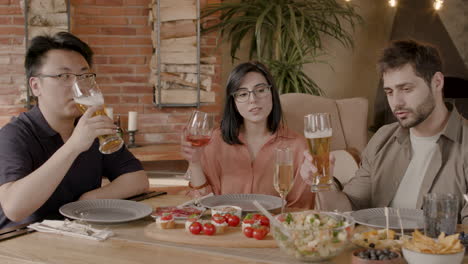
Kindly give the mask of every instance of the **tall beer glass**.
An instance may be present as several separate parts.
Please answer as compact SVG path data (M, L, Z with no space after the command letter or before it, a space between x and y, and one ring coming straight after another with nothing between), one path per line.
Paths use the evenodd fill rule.
M332 135L331 118L329 113L315 113L304 116L304 133L307 140L309 151L313 158L313 162L317 170L312 176L311 192L316 192L330 190L334 180L330 174L329 158L331 139Z
M92 116L101 115L106 115L104 104L104 99L102 94L96 83L95 78L89 78L79 79L77 78L72 87L74 95L74 101L79 109L83 114L89 107L96 106L100 106L100 109L95 112ZM116 134L108 135L99 136L100 147L99 148L100 152L104 154L110 154L115 152L121 148L124 143L121 137Z

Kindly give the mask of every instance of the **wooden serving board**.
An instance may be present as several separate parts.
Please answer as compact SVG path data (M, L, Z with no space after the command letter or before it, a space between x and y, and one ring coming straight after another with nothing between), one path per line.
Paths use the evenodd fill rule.
M158 240L170 242L199 245L218 247L250 248L276 248L277 244L270 232L263 240L257 240L253 238L248 238L244 236L240 227L228 227L224 233L220 234L215 234L211 236L207 236L202 233L198 235L194 235L186 231L183 224L177 224L175 229L159 229L156 225L156 223L152 223L144 228L144 234L149 237Z

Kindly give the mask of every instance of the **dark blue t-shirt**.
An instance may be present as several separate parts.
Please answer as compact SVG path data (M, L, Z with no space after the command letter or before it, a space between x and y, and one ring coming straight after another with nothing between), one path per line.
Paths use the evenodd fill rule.
M52 195L41 207L30 216L20 222L11 222L0 207L0 229L10 226L33 221L40 221L51 215L58 215L58 209L64 204L78 200L80 196L86 192L100 187L103 175L112 181L122 174L143 170L141 163L124 147L112 154L105 155L99 152L99 141L96 139L90 148L78 156ZM34 171L44 164L64 143L60 135L50 127L37 106L22 114L0 129L0 185L21 179ZM31 202L32 197L24 197L23 203ZM38 190L42 186L36 186Z

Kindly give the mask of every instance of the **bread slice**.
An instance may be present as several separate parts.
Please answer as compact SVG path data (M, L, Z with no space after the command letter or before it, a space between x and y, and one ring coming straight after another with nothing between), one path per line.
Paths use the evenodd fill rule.
M174 220L164 221L158 221L159 219L156 222L156 226L161 229L174 229L176 227L175 222Z

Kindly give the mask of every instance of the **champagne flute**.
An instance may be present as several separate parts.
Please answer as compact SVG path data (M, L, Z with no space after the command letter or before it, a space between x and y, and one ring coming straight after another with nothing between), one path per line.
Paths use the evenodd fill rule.
M331 118L329 113L314 113L304 116L304 133L307 140L308 147L313 159L314 166L317 168L317 172L313 173L312 180L311 191L316 192L330 190L334 180L330 174L329 157L332 133Z
M212 114L207 113L199 111L194 111L191 116L188 122L184 131L185 137L187 141L191 143L192 146L199 147L203 146L209 143L212 134L214 122L214 118Z
M289 192L294 184L293 165L293 159L291 150L288 148L277 148L275 152L275 160L274 183L274 188L279 194L282 199L282 204L281 213L284 213L286 202L286 197Z
M95 80L95 75L91 74L80 78L76 78L75 82L73 84L72 88L74 96L74 100L79 110L83 113L90 107L95 106L101 106L101 108L94 113L93 116L100 115L106 115L104 104L104 99L102 93L99 88ZM116 134L107 135L98 136L100 144L99 151L104 154L109 154L113 153L117 151L122 147L124 143L121 137Z

